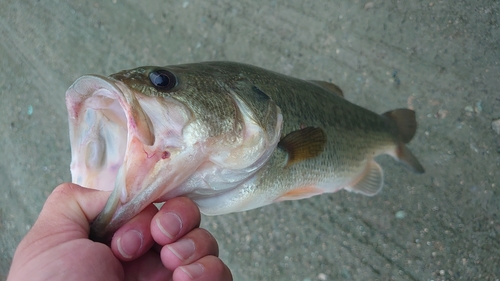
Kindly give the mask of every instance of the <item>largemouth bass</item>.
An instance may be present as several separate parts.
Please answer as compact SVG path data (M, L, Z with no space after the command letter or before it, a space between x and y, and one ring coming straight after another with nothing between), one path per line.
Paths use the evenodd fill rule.
M81 77L68 89L66 96L69 119L72 160L71 169L73 182L86 187L104 190L113 190L105 207L92 225L91 236L98 240L108 241L115 231L149 204L180 196L190 197L206 215L214 215L253 209L279 201L301 199L324 193L332 193L342 189L371 196L381 191L384 179L382 169L373 159L379 154L390 154L415 173L423 173L424 169L417 159L405 146L413 137L417 127L414 110L398 109L380 115L347 101L338 86L326 82L301 80L253 66L230 62L206 62L163 67L148 66L120 72L107 77L91 75Z

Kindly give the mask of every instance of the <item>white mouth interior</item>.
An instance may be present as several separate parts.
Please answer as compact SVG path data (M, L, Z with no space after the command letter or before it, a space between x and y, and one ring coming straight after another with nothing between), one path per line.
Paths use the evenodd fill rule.
M120 103L119 96L115 89L100 88L91 93L83 103L80 109L78 119L73 124L70 119L72 155L71 173L72 171L73 182L86 187L102 190L113 190L118 171L124 160L126 150L128 130L127 127L127 117L124 109ZM93 91L93 89L87 89L87 91Z
M90 167L102 168L107 166L107 164L114 164L123 161L124 149L120 149L120 139L126 140L127 134L127 127L125 114L117 99L112 97L107 89L100 89L90 98L86 102L87 109L85 115L85 119L87 124L91 125L88 136L87 153L86 165Z

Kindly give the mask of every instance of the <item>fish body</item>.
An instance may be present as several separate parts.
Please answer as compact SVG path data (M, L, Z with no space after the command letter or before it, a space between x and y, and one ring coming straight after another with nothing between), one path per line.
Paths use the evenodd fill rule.
M81 77L68 89L66 97L69 117L72 158L71 167L73 182L87 187L113 191L104 209L93 224L91 233L96 239L107 240L118 228L152 202L160 202L178 196L189 196L205 214L214 215L253 209L279 201L301 199L324 193L331 193L343 189L371 196L379 192L383 185L383 171L373 159L379 154L389 154L419 174L425 170L405 145L414 137L416 129L415 113L408 109L397 109L380 115L347 101L336 85L320 81L306 81L245 64L229 62L207 62L163 67L149 66L120 72L107 77L91 75Z

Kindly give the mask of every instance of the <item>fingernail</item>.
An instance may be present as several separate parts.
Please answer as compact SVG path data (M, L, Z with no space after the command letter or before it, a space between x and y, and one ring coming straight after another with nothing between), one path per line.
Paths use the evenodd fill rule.
M156 220L157 225L163 234L167 236L168 238L173 239L178 235L182 227L182 222L180 218L177 214L169 212L164 214L158 218Z
M182 239L172 244L168 245L167 246L168 249L177 256L180 260L184 261L194 254L195 250L195 246L194 242L190 239Z
M203 274L204 270L204 268L201 264L197 263L196 263L185 266L180 266L179 268L183 271L192 279L198 278L199 277Z
M142 233L136 230L129 230L120 237L118 238L117 242L117 246L118 250L123 257L126 258L130 258L134 256L142 247L143 243L143 237Z

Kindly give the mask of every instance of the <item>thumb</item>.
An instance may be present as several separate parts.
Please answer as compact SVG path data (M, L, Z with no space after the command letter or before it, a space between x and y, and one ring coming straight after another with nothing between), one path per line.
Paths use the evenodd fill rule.
M83 238L88 238L90 223L99 213L103 208L110 193L82 187L78 185L70 183L64 183L55 188L53 192L48 197L36 222L23 240L24 245L18 245L28 247L33 243L37 243L41 252L57 244L76 239ZM39 246L43 243L44 247Z

